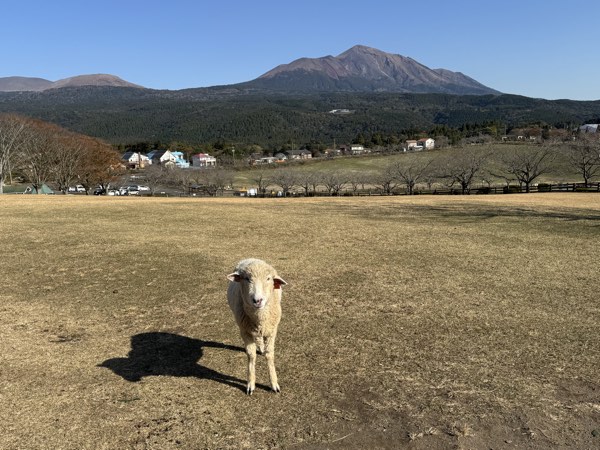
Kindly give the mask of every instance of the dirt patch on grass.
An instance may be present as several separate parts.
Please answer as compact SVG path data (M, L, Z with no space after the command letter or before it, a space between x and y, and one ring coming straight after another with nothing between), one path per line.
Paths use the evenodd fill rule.
M0 394L1 448L131 448L135 449L258 448L320 449L325 448L593 448L600 445L600 398L597 371L600 361L598 246L600 235L600 196L593 194L541 194L516 196L305 199L187 199L48 197L0 197L3 255L0 260L3 288L0 292ZM270 394L265 360L257 361L257 393L245 397L245 354L225 299L226 277L237 260L251 255L271 262L285 278L284 311L275 357L283 393Z

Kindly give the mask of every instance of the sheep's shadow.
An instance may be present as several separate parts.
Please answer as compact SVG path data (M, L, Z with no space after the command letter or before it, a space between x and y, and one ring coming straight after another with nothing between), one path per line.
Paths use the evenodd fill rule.
M199 340L176 334L160 332L150 332L135 335L131 337L131 349L126 358L110 358L97 366L109 369L126 380L132 382L139 382L143 377L154 376L193 377L212 380L246 391L246 382L238 378L224 374L197 363L203 357L203 349L208 347L236 351L245 351L240 347L232 346L217 342Z

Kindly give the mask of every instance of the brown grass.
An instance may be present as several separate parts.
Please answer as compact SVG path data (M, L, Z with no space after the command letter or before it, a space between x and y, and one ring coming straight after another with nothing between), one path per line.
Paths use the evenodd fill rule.
M590 448L600 443L592 433L600 428L600 325L598 258L600 231L600 194L535 194L504 196L307 199L182 199L0 196L1 230L0 351L0 449L339 448L559 447ZM262 257L274 265L290 285L286 286L276 361L283 393L268 393L266 362L260 358L257 367L258 390L252 398L244 396L245 358L238 333L225 301L226 275L238 259L249 256Z

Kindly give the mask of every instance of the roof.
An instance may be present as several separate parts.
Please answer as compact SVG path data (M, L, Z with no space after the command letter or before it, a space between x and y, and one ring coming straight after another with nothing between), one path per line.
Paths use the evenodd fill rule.
M286 152L289 155L298 155L307 154L311 154L311 152L307 150L303 149L304 150L290 150Z
M170 153L169 150L163 149L161 150L155 150L149 153L149 158L154 159L159 159L168 152Z

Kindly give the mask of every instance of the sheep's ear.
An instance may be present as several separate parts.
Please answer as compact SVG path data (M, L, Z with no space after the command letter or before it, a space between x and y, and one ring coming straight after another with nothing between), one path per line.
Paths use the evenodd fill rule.
M241 280L241 276L236 272L227 275L227 279L233 282L240 282Z
M287 285L287 283L286 281L279 277L274 277L273 282L274 280L274 289L280 289L282 285Z

